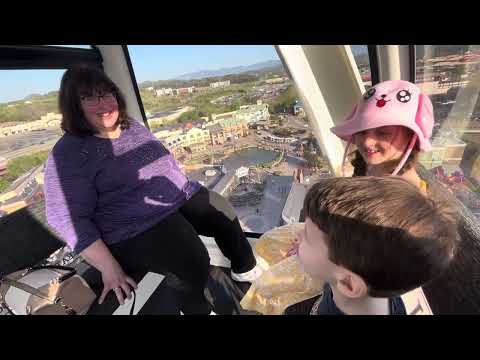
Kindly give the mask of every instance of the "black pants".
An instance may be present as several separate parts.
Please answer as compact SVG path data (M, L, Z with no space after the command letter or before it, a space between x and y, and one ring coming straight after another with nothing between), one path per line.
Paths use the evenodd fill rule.
M231 262L232 270L236 272L244 272L253 268L256 263L252 250L243 232L233 209L226 199L221 196L202 187L200 191L178 210L147 231L131 239L110 246L110 250L127 274L130 272L151 271L163 274L169 279L170 285L183 294L184 302L181 307L185 314L202 314L209 313L211 309L203 294L208 279L210 262L207 250L197 234L213 237L222 252Z

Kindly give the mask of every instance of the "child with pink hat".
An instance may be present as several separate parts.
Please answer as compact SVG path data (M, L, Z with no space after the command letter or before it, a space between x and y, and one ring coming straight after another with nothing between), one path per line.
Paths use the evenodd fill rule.
M433 107L429 98L415 85L407 81L399 80L390 80L378 84L370 88L356 105L353 110L341 124L332 128L332 132L347 142L343 160L342 170L344 173L344 167L350 146L353 142L357 147L352 164L354 168L353 176L360 176L371 175L375 176L400 175L416 185L426 194L426 184L418 175L415 169L419 151L431 151L430 139L434 123Z

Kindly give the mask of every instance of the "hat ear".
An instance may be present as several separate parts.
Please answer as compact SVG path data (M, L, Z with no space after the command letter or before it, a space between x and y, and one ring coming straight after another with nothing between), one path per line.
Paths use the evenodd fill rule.
M429 139L432 134L434 122L433 107L429 97L425 95L420 93L419 96L418 107L416 115L415 121L421 130L425 139Z

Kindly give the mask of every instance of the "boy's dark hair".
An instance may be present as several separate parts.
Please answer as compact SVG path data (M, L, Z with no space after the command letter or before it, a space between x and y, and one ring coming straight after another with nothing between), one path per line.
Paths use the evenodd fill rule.
M79 65L66 71L62 77L59 95L59 107L62 117L61 128L67 133L79 136L86 136L95 134L96 130L88 122L85 117L81 107L80 96L91 96L93 91L102 92L112 92L117 101L119 113L118 123L122 129L128 128L130 124L129 118L127 114L126 103L123 95L115 83L106 75L102 69L89 65Z
M375 297L390 297L400 295L426 283L446 269L454 254L459 237L457 231L457 213L455 207L442 198L434 200L427 198L414 185L399 177L364 177L336 178L327 179L313 185L306 195L304 206L305 215L326 234L330 261L346 268L362 277L369 288L369 295Z

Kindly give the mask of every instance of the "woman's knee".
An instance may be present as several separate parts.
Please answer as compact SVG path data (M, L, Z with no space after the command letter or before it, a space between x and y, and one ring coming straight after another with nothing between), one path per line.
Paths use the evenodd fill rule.
M208 273L210 264L210 258L206 247L199 236L190 224L186 225L178 230L178 233L176 251L177 256L182 259L181 261L186 267L191 268L192 272L200 272L203 274Z

